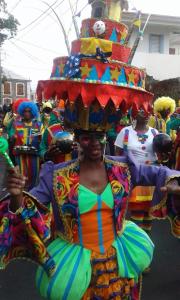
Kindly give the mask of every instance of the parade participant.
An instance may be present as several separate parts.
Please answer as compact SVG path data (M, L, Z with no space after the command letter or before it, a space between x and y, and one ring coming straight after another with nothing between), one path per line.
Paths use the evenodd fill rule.
M42 129L42 133L44 133L45 129L50 126L54 124L61 123L60 117L56 110L54 110L52 105L50 101L46 101L48 102L43 102L42 106L41 121L43 126Z
M140 296L140 284L141 273L152 261L153 245L147 234L139 227L130 221L125 221L128 204L128 196L131 189L137 185L155 186L155 192L151 204L152 214L160 218L164 217L177 207L176 199L168 194L174 193L178 195L180 188L178 184L180 172L161 167L138 165L130 158L108 157L104 156L105 134L117 119L118 112L123 102L127 111L134 103L138 109L146 110L151 103L154 96L143 88L145 75L144 71L126 64L130 50L123 44L127 34L126 26L112 20L102 20L104 33L104 39L99 39L96 35L99 22L95 19L88 19L83 21L80 40L73 42L72 56L54 58L51 79L38 82L37 92L38 100L56 97L64 99L65 103L64 123L75 130L77 139L83 151L83 156L79 159L59 164L48 162L43 166L38 185L29 193L23 192L25 178L16 170L12 170L8 179L8 187L9 195L1 204L0 208L1 224L0 239L1 267L5 266L12 258L23 256L28 257L40 264L36 278L36 284L42 296L52 300L95 300L124 299L139 300ZM53 218L55 231L51 233L49 229ZM44 241L52 237L51 242L47 248ZM111 37L116 38L116 43Z
M80 130L76 134L84 154L81 160L55 165L50 162L44 165L41 172L39 185L29 193L21 193L24 186L24 177L17 172L12 171L8 179L8 190L11 196L1 203L0 212L2 228L0 236L1 241L1 265L6 264L15 256L26 256L42 264L37 273L36 284L42 296L49 299L74 299L78 300L97 299L118 299L121 295L122 299L140 299L140 276L142 272L151 262L153 250L153 245L150 239L143 230L130 221L124 221L128 203L128 196L130 188L136 185L156 185L151 211L161 217L165 217L166 199L168 208L174 206L173 198L168 198L164 192L180 194L180 188L175 178L179 180L180 174L163 167L136 165L133 160L124 158L103 157L105 137L103 132ZM57 237L46 249L44 242L50 235L49 229L51 217L51 213L48 207L51 202L56 225Z
M62 153L56 143L56 137L59 133L64 131L64 129L60 123L58 123L48 127L44 132L40 145L40 155L43 161L53 161L54 163L58 163L67 161L77 157L77 151L72 149L72 152L68 153Z
M175 111L176 105L175 100L169 97L161 97L157 99L156 99L154 103L154 116L151 117L149 121L149 125L154 128L155 128L161 133L169 133L173 141L175 140L176 136L175 132L171 130L171 132L167 132L167 128L168 124L170 121L170 117Z
M15 158L15 164L19 166L21 173L27 178L26 187L28 190L36 185L38 180L39 172L39 165L40 161L39 156L39 146L41 138L41 122L37 121L38 115L38 109L36 105L32 102L28 101L29 102L23 101L18 107L18 113L20 118L14 120L10 128L9 133L9 139L11 147L10 151L12 150L13 154Z
M145 113L144 109L139 111L132 111L134 119L134 126L128 126L123 128L118 135L115 142L116 150L116 155L122 155L123 152L130 151L138 163L150 165L155 163L157 159L153 149L153 137L159 132L153 128L148 126L148 122L150 113ZM147 232L150 232L152 225L152 218L150 215L150 211L154 188L150 187L137 186L137 187L133 189L129 199L129 209L132 220Z
M169 124L170 131L171 130L175 130L176 132L176 140L175 140L173 149L172 153L172 157L175 158L175 162L174 165L176 170L180 170L180 108L177 108L176 113L175 111L174 117Z

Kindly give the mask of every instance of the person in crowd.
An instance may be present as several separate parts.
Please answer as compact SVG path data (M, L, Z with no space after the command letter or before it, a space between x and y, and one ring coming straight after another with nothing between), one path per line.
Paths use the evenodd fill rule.
M46 101L48 102L43 102L42 107L41 117L41 121L43 126L42 129L42 133L44 132L46 128L50 126L50 125L58 123L59 121L58 117L56 113L54 113L53 108L53 107L50 101Z
M176 140L176 135L175 131L172 130L170 131L167 130L171 115L175 112L176 106L176 101L169 97L161 97L157 99L156 99L154 103L154 116L151 116L150 120L149 118L149 126L150 126L157 129L159 132L160 133L168 133L174 142L175 138Z
M143 164L151 165L155 163L157 159L153 149L153 138L158 132L157 130L149 126L148 124L150 113L147 113L143 110L138 111L134 110L132 112L134 120L134 124L123 128L118 135L115 142L116 150L116 155L121 155L128 151L132 154L137 162ZM152 222L152 218L150 214L150 210L153 194L154 188L152 187L136 186L132 191L129 200L129 208L131 219L147 232L151 232Z
M9 134L10 150L13 154L15 159L15 164L18 165L23 176L27 177L26 185L26 189L30 189L36 185L38 181L40 160L39 153L39 148L41 137L41 124L38 120L38 109L35 103L28 101L23 101L18 107L18 113L19 117L13 121L13 122L8 133Z
M8 179L8 186L9 196L0 203L0 220L3 225L0 234L1 245L0 250L0 260L1 266L5 266L12 259L23 256L28 257L40 264L36 278L36 284L42 296L51 300L60 299L74 299L78 300L97 299L109 300L115 298L138 300L140 296L141 273L151 263L153 251L153 244L148 236L141 228L130 221L125 221L128 204L128 196L132 187L143 185L155 185L155 191L151 205L153 214L163 218L175 208L178 201L175 195L180 195L180 188L179 184L180 172L172 171L167 168L148 165L137 165L132 157L104 157L105 136L103 132L81 130L77 133L77 139L83 150L83 155L81 159L60 164L47 163L43 165L38 186L28 193L22 191L25 185L25 178L16 170L11 170ZM50 228L53 213L56 233L51 233ZM52 236L54 237L49 246L45 247L45 241Z

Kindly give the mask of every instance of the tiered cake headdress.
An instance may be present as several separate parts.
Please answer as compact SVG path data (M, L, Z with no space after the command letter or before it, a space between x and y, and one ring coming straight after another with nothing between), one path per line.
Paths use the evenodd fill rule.
M118 112L125 112L132 107L136 110L141 108L147 111L150 109L153 95L145 90L145 70L132 66L127 63L132 50L126 44L126 39L128 32L127 27L121 23L103 16L103 11L100 19L92 18L83 20L81 30L80 38L72 42L72 47L70 56L60 57L54 59L52 72L50 80L38 81L37 96L39 101L52 98L64 99L65 103L65 120L71 128L78 128L88 130L108 130L111 126L119 117ZM93 1L93 3L98 2L103 4L103 8L107 17L106 3L111 15L113 15L111 4L119 2L119 7L121 1L111 1ZM96 10L93 15L96 15ZM117 21L117 14L115 14L116 18Z

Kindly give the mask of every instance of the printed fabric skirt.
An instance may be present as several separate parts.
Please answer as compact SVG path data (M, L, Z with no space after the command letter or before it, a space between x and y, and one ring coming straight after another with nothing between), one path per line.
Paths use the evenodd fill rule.
M47 248L56 265L56 270L50 278L42 266L38 267L36 278L36 285L42 297L52 300L108 300L112 299L117 300L140 300L141 288L141 274L149 265L152 261L154 246L148 235L139 227L131 221L125 221L124 230L122 234L118 235L107 251L103 255L92 250L87 249L78 244L72 244L57 237Z
M91 258L92 272L92 277L90 285L82 299L83 300L102 300L106 299L106 300L110 299L117 300L139 300L141 291L141 283L140 285L141 280L137 283L132 279L121 278L118 276L118 272L116 252L115 248L111 247L106 253L102 255L98 253L92 252Z

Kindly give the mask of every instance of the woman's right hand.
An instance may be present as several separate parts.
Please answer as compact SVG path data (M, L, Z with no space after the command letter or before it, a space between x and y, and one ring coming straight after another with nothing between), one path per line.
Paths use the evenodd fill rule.
M23 193L24 187L25 189L26 178L22 175L20 174L19 167L17 166L12 169L10 169L8 170L7 181L7 191L11 196L12 201L11 202L10 207L11 205L10 209L13 211L17 210L22 204Z

